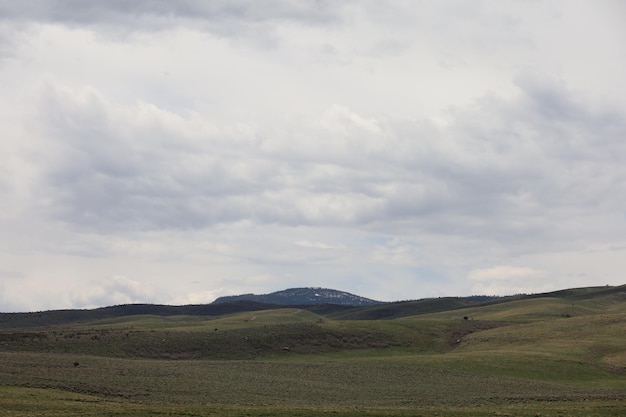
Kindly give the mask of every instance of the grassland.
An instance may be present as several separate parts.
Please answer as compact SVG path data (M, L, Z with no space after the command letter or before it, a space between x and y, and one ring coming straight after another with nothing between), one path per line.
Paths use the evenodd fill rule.
M109 415L122 416L311 416L315 415L460 416L621 416L626 409L626 300L622 288L603 289L571 291L553 296L518 299L466 308L462 305L443 311L439 308L408 316L406 303L399 318L384 320L347 320L294 308L246 312L214 316L170 316L140 315L102 319L43 327L9 328L0 331L0 409L4 415L27 416ZM360 310L358 315L380 314Z

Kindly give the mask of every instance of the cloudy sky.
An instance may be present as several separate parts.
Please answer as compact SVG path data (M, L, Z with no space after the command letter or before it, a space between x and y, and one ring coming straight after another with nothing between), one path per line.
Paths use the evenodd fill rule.
M144 302L176 304L206 303L221 295L268 292L299 286L331 287L383 301L455 295L539 292L570 287L626 284L626 4L620 0L564 1L357 1L254 0L30 1L0 0L0 311L28 311Z

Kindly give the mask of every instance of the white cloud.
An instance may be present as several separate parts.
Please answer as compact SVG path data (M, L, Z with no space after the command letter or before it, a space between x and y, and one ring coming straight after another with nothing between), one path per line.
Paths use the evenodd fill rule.
M190 305L205 304L209 303L213 301L217 298L223 293L223 289L216 289L218 290L195 292L182 295L178 295L169 300L166 301L167 304L172 305Z
M512 280L534 278L543 275L543 272L526 267L520 267L500 265L485 269L479 269L471 271L468 276L469 279L475 281L508 281Z
M502 265L498 265L490 268L472 270L468 275L468 279L474 282L472 289L474 294L499 295L512 295L526 292L528 288L534 288L537 293L544 291L550 290L552 284L545 282L548 277L546 273L529 267L522 267Z
M138 281L129 279L124 276L114 276L100 282L94 282L87 286L79 289L70 288L68 297L71 305L78 305L92 308L101 306L127 304L146 302L154 297L153 291L146 285Z
M293 243L297 246L301 246L307 248L319 249L326 250L341 250L346 249L342 246L335 246L320 242L313 242L306 240L298 240Z

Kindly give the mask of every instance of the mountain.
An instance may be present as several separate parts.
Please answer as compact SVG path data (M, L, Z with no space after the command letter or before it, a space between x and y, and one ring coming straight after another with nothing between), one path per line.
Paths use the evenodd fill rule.
M250 294L220 297L213 302L213 304L218 304L244 300L277 305L307 305L330 304L348 306L361 307L382 304L383 302L366 298L346 292L324 288L306 287L304 288L293 288L262 295Z

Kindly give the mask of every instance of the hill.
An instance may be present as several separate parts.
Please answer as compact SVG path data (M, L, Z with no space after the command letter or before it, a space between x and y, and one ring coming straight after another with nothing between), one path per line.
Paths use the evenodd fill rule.
M224 415L224 406L234 407L229 415L320 416L320 409L338 415L396 415L487 416L500 415L541 416L578 415L602 417L622 415L626 398L626 286L582 288L502 298L450 297L356 307L325 304L288 307L242 300L207 305L179 306L129 305L90 310L71 310L0 316L0 406L11 415ZM107 406L99 411L66 412L65 406ZM141 407L142 412L119 413L122 407ZM77 395L89 395L80 401L67 401ZM250 413L240 406L261 407ZM206 411L207 404L213 404L216 411ZM171 404L172 410L163 410L164 404ZM60 401L49 402L58 393Z
M279 306L251 301L240 300L222 304L212 304L177 306L146 304L133 304L113 306L91 309L58 310L22 313L0 313L0 328L41 327L122 317L129 317L141 315L172 316L199 316L203 317L216 316L248 311L257 311L274 309Z
M513 302L537 299L549 299L560 300L563 304L587 301L585 305L593 306L595 302L601 307L606 303L620 301L626 293L626 285L566 289L545 293L504 297L489 297L481 296L428 298L414 301L382 302L369 299L341 291L319 288L295 288L264 295L251 294L219 298L210 304L187 305L181 306L146 304L133 304L104 307L93 309L58 310L20 313L0 313L0 329L30 328L62 325L115 318L149 315L162 317L189 316L213 318L231 314L287 308L306 310L331 320L389 320L405 317L458 311L458 314L472 315L476 309L500 305L499 309L514 314Z
M287 305L309 305L328 304L350 306L366 306L382 304L382 302L355 295L347 292L324 288L305 287L303 288L293 288L262 295L250 294L231 296L226 296L216 299L212 304L218 304L242 300L286 306Z

